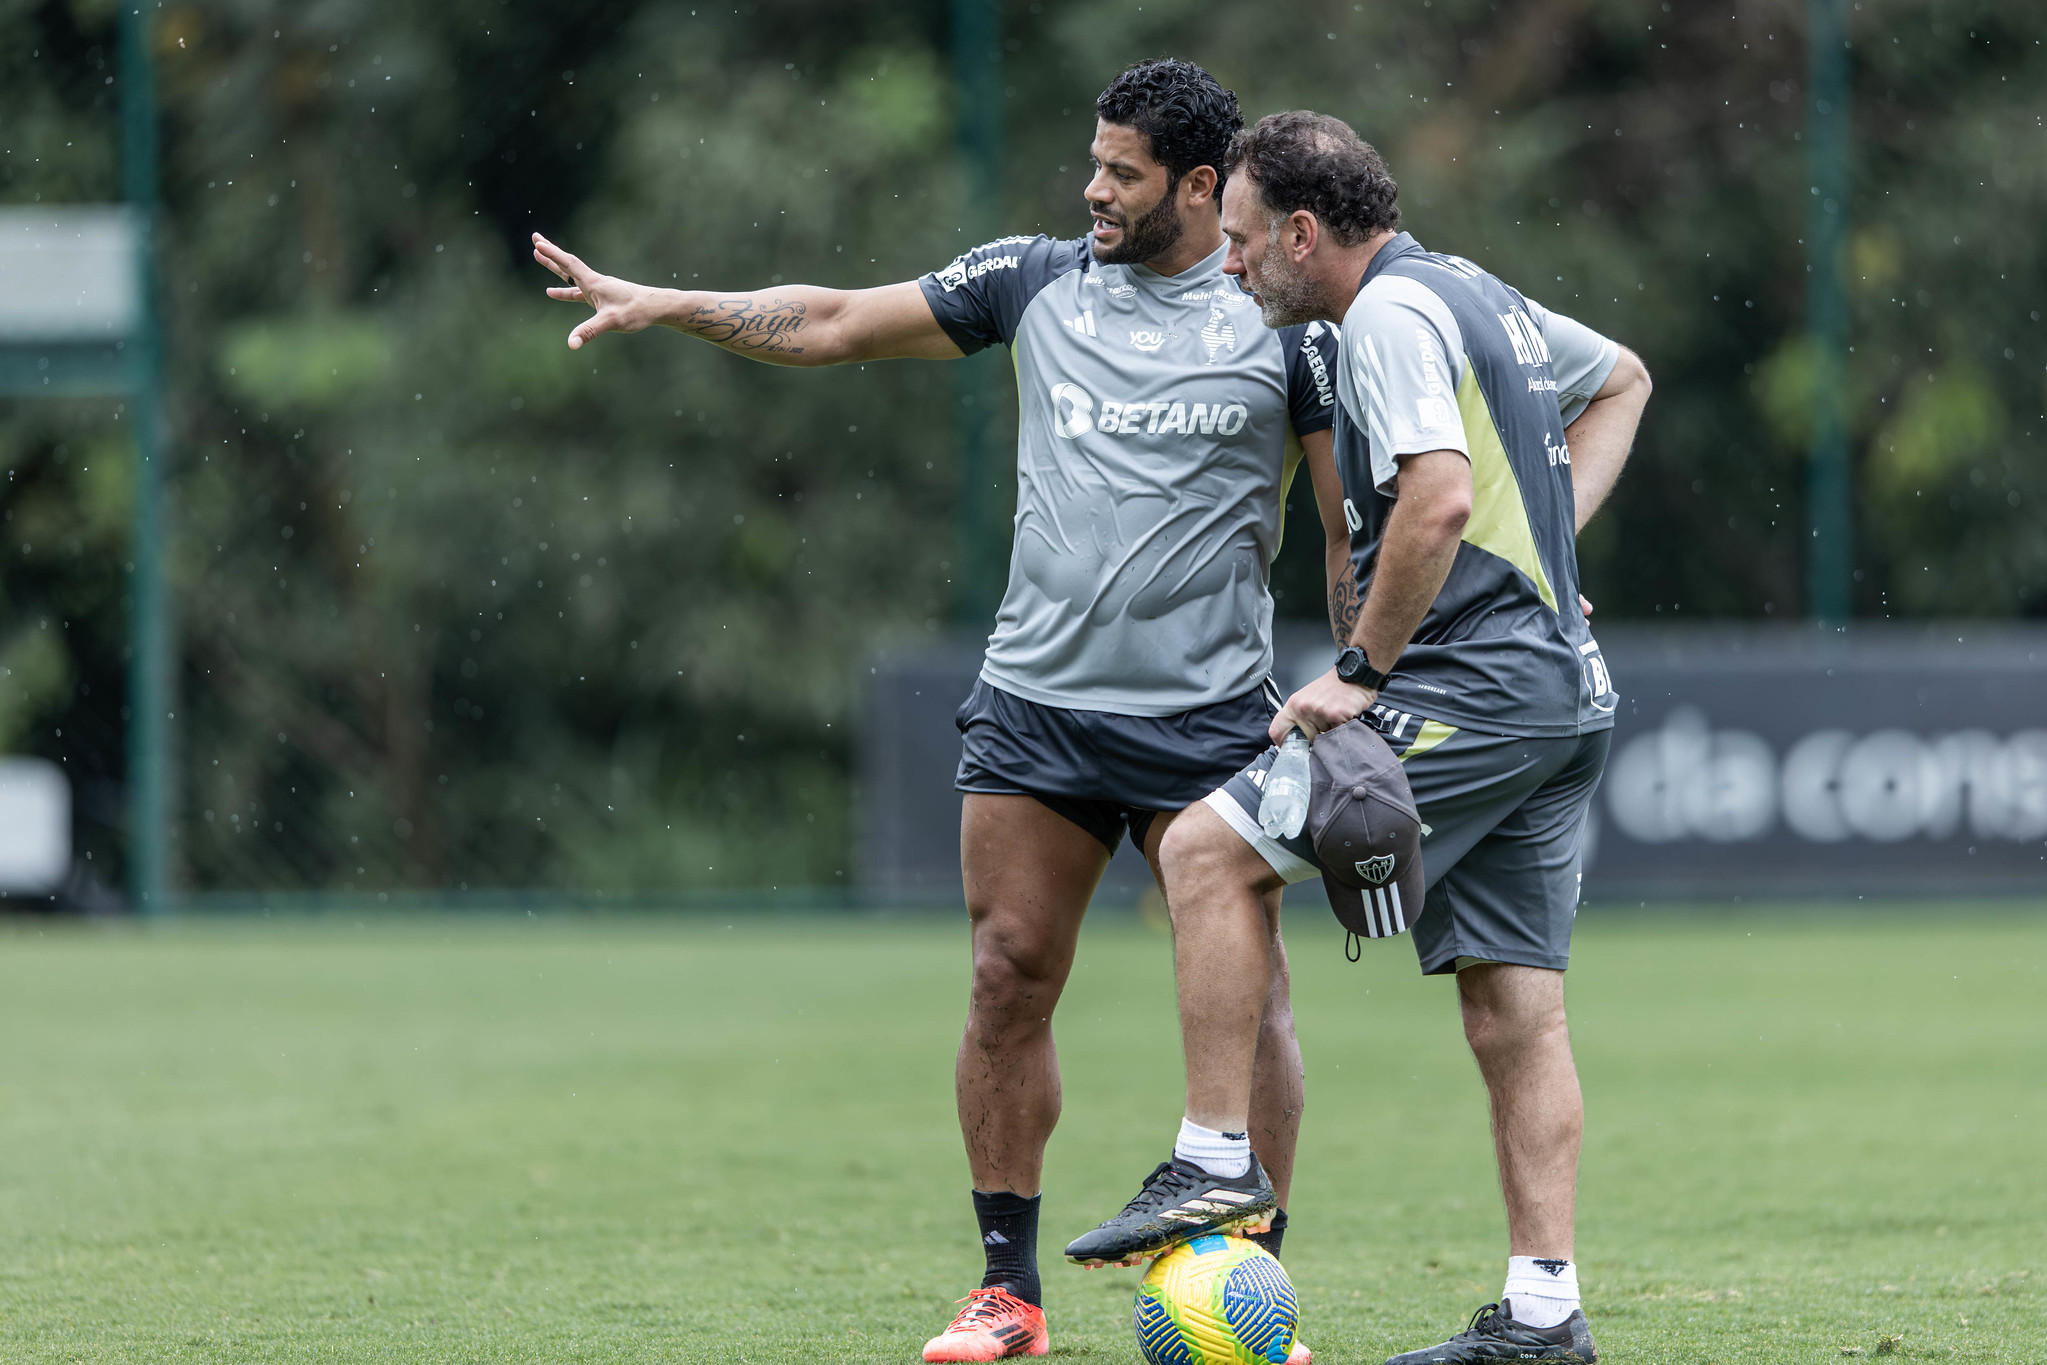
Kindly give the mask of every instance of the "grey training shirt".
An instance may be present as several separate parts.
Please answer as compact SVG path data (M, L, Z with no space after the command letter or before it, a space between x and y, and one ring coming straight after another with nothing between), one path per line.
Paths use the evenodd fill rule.
M981 673L990 685L1043 705L1144 716L1167 716L1245 694L1272 668L1269 566L1279 547L1284 494L1299 452L1288 437L1328 429L1335 413L1335 332L1321 323L1275 331L1264 328L1256 305L1222 269L1223 247L1179 276L1093 261L1087 241L1008 238L972 250L919 282L939 324L968 354L1000 342L1011 345L1019 392L1018 497L1009 581Z
M1472 464L1473 506L1449 575L1380 696L1402 727L1424 717L1490 733L1526 736L1572 735L1611 726L1618 697L1579 605L1572 472L1565 430L1604 383L1618 358L1618 345L1565 316L1547 311L1468 260L1424 250L1409 234L1399 233L1378 250L1344 319L1335 448L1358 581L1368 591L1387 521L1396 501L1400 457L1444 449L1462 452Z

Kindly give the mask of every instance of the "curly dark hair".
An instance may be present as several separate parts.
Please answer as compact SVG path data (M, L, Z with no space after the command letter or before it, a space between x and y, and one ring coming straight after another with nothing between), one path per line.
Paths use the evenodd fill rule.
M1272 113L1234 136L1225 157L1224 172L1248 174L1269 214L1279 218L1301 210L1312 212L1339 245L1352 246L1398 226L1397 187L1379 153L1342 120L1306 110Z
M1099 119L1146 134L1151 144L1152 156L1169 171L1168 193L1186 173L1201 165L1217 170L1219 206L1224 157L1233 137L1243 129L1243 118L1236 96L1202 67L1176 59L1164 58L1139 61L1121 72L1098 97L1095 106Z

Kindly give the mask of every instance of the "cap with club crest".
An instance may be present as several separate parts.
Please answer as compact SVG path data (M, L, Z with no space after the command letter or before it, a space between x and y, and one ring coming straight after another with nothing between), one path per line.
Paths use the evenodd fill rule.
M1379 732L1360 718L1314 738L1310 753L1311 785L1305 834L1312 842L1333 912L1347 930L1366 938L1388 937L1406 931L1422 911L1426 891L1420 849L1422 826L1404 769Z

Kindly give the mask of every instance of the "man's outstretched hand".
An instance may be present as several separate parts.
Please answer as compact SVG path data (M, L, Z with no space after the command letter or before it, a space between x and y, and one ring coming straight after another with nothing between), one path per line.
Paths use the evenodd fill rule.
M557 300L586 303L595 311L593 316L576 327L567 338L568 347L576 349L605 332L638 332L654 321L647 300L652 291L643 286L595 272L574 255L558 247L536 231L532 239L535 260L569 283L567 287L550 287L546 294Z

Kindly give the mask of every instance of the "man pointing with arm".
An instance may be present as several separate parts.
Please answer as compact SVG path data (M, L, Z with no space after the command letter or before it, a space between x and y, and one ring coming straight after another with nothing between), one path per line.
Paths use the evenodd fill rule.
M1340 494L1330 454L1335 332L1316 322L1270 331L1224 264L1219 163L1242 122L1235 98L1200 67L1161 59L1121 73L1098 99L1087 238L1016 237L986 244L916 281L852 292L800 286L733 295L653 289L603 275L538 236L535 257L568 282L549 294L593 307L569 343L660 324L771 364L810 366L899 357L952 358L998 344L1012 348L1019 388L1018 504L1010 579L975 690L959 711L962 863L973 945L972 993L954 1078L987 1271L950 1327L925 1347L926 1361L984 1360L1048 1350L1036 1252L1041 1165L1062 1101L1051 1024L1092 893L1123 836L1153 864L1169 824L1260 752L1279 698L1271 685L1269 564L1278 547L1285 489L1304 448L1333 558L1332 601L1351 595ZM1252 1100L1235 1130L1182 1137L1249 1147L1212 1176L1234 1194L1238 1225L1278 1250L1302 1096L1274 887L1262 895Z

